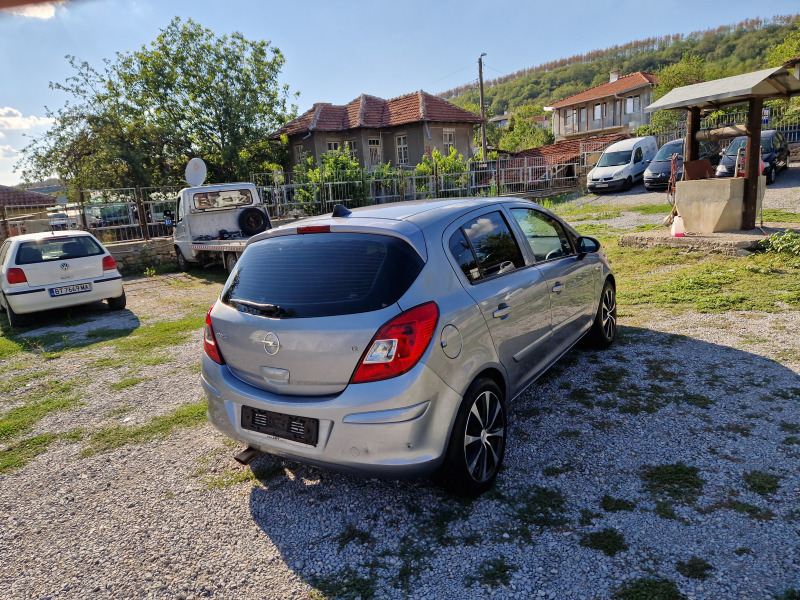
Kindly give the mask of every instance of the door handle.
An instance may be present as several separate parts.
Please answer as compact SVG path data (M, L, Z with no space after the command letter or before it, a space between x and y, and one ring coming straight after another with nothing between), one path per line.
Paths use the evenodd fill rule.
M559 294L563 291L565 286L562 284L558 283L551 288L551 291L557 294Z
M493 318L503 318L510 314L512 307L504 304L498 305L498 309L493 312Z

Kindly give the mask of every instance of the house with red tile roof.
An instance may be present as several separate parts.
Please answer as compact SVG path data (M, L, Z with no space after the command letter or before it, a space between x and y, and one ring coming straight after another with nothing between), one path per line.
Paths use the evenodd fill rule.
M552 130L556 141L585 138L611 134L630 133L633 129L650 123L650 114L644 112L644 108L651 103L653 87L659 80L652 73L638 72L620 77L620 71L612 71L608 82L593 87L563 99L544 109L553 112Z
M362 166L369 167L388 162L394 166L413 166L421 162L422 157L436 149L447 154L452 146L467 159L473 156L473 128L481 122L481 117L421 90L388 100L364 94L345 105L335 105L328 103L316 103L307 111L272 134L270 139L276 139L283 135L288 136L291 149L291 166L298 164L304 154L312 155L317 160L327 151L343 148L345 143Z
M37 192L28 191L0 185L0 206L10 207L25 206L54 206L56 202L55 196L50 195Z

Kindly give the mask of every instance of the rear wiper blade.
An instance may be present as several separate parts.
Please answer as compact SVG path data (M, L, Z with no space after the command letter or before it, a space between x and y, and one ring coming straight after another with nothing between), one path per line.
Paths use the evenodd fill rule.
M230 302L248 308L268 316L280 317L286 315L288 311L285 309L277 305L268 303L260 303L242 299L232 298L228 301Z

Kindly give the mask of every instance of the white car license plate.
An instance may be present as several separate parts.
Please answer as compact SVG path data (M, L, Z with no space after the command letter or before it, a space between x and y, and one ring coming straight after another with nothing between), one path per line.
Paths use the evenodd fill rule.
M92 288L90 283L85 283L83 284L78 284L53 288L49 290L52 297L60 296L91 291Z
M598 183L597 182L596 187L608 187L608 184L602 183Z

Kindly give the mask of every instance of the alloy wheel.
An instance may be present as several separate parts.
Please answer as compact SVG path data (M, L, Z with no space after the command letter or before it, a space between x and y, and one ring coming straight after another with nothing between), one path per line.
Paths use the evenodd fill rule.
M613 288L607 287L604 292L601 307L601 322L603 332L607 339L613 339L616 327L616 307L615 294Z
M473 480L480 483L488 481L495 475L501 462L505 440L505 419L501 402L498 396L490 391L484 391L478 395L472 405L466 423L464 439L464 455L468 472Z

